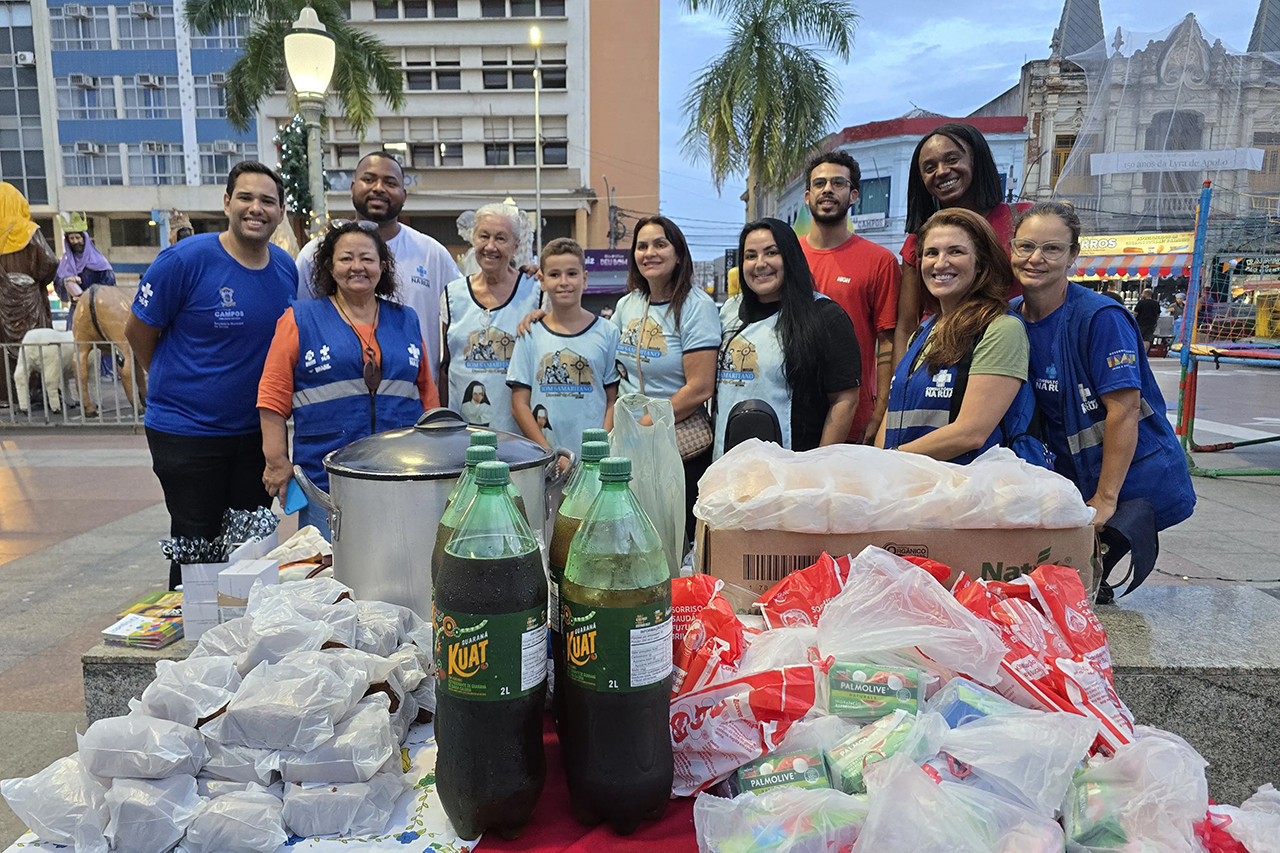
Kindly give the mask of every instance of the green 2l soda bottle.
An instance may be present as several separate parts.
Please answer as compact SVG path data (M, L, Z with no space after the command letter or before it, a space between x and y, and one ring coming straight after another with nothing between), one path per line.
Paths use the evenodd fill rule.
M588 825L608 821L619 834L630 834L643 819L660 818L670 797L673 775L673 757L668 724L673 652L671 586L661 539L629 488L631 461L622 457L608 457L600 461L600 492L571 543L561 590L561 610L566 662L564 725L561 740L572 809L577 818Z
M433 625L437 674L435 732L437 745L436 786L445 811L460 837L471 840L490 830L507 839L517 838L527 825L545 783L542 719L546 689L547 585L537 541L507 491L510 471L505 463L487 460L476 467L477 489L442 557L433 592Z
M454 536L462 516L477 492L475 469L481 463L487 461L496 461L496 448L492 445L475 442L475 437L492 433L474 433L473 442L466 450L464 469L449 497L438 527L436 540L431 559L431 573L433 582L439 570L439 566L448 543Z
M600 491L599 462L610 454L607 441L584 441L581 448L581 464L575 473L561 503L555 522L549 557L550 589L550 604L549 608L551 648L554 671L553 688L553 713L558 732L562 731L564 716L564 694L565 674L560 612L560 584L567 561L571 543Z

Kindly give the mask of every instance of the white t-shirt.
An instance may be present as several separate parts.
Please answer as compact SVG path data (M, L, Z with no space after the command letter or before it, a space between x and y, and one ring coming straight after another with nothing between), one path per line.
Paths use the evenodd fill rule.
M413 309L417 315L427 350L430 354L433 377L437 382L442 351L441 346L439 309L441 295L447 283L460 277L460 270L446 248L433 238L401 223L399 233L387 243L395 262L397 277L396 300ZM296 260L299 273L298 299L316 298L312 286L312 268L319 241L318 237L303 247Z

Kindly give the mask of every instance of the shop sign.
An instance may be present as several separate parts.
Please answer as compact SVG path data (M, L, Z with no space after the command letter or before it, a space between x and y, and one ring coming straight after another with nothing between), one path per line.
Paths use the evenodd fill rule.
M1190 232L1173 232L1124 235L1110 235L1080 236L1080 252L1081 256L1098 255L1143 254L1171 254L1192 252L1194 243L1194 234Z

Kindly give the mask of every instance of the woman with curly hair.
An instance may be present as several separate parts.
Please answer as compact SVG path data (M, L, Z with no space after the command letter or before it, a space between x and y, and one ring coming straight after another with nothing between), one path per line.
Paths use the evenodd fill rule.
M918 273L925 286L925 303L931 314L916 328L890 384L888 408L876 445L920 454L964 465L992 446L1010 443L1028 432L1034 408L1034 396L1027 384L1029 345L1023 323L1010 311L1006 296L1014 276L1002 246L991 226L979 215L963 208L947 208L932 215L917 234L921 250Z
M278 321L259 386L258 403L266 462L263 481L268 493L283 498L293 473L287 445L286 418L294 418L293 460L318 487L328 488L328 477L322 463L325 455L369 434L414 424L426 409L439 405L419 321L414 310L390 300L396 288L393 257L372 222L355 221L335 224L321 240L314 262L315 299L296 302ZM301 525L312 524L328 535L327 519L321 509L308 505L299 521Z

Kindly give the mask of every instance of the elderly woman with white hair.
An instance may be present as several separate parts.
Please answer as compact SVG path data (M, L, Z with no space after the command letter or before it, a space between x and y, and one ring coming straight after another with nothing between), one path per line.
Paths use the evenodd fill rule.
M450 282L442 293L440 314L444 347L440 386L442 402L465 416L474 409L464 404L476 393L488 400L489 423L476 426L521 433L511 414L510 391L505 379L520 320L540 305L541 290L537 279L518 270L516 261L521 243L526 239L524 218L515 206L502 203L485 204L476 211L472 242L480 272Z

